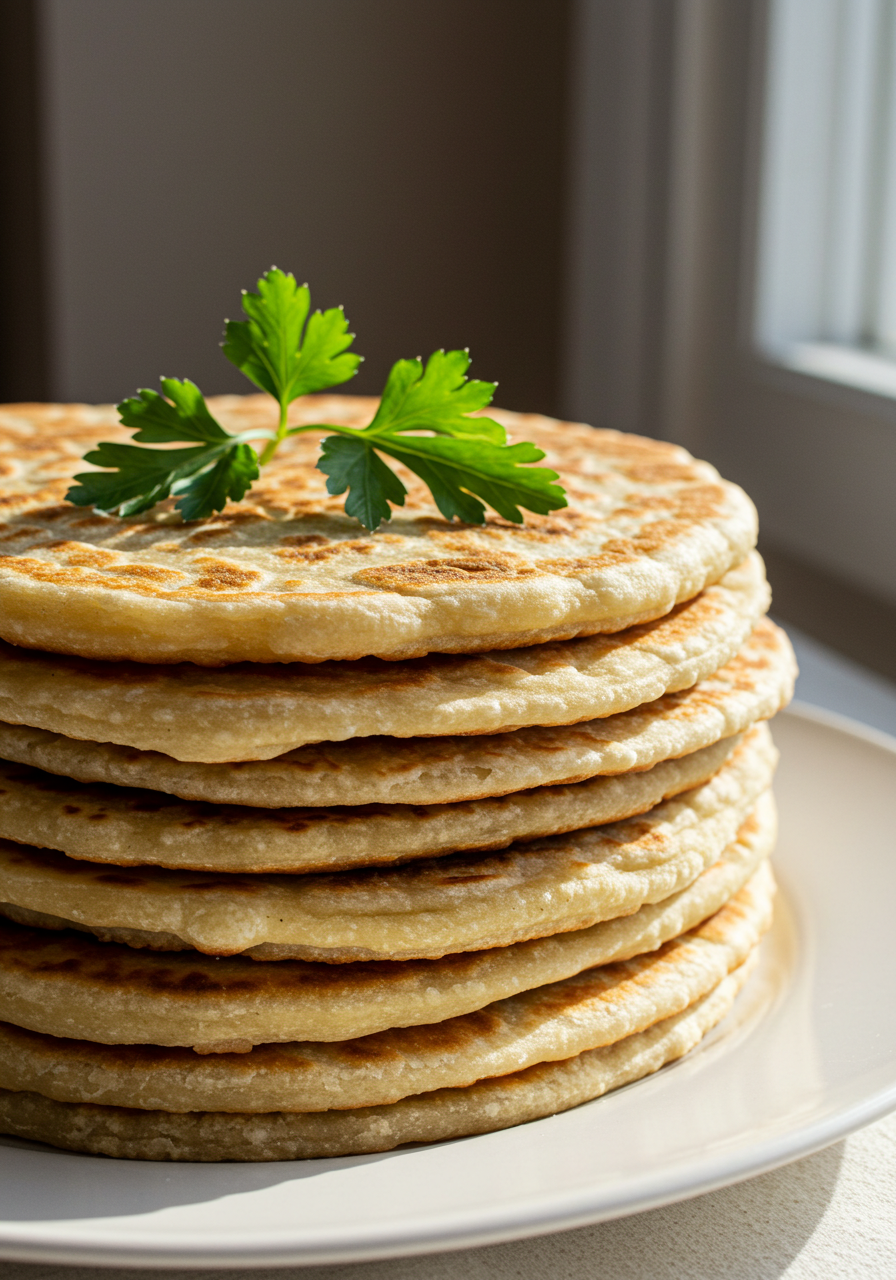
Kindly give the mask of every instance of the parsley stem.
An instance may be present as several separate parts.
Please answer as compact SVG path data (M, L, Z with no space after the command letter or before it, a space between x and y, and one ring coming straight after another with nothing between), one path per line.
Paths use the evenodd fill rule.
M284 400L280 405L280 417L276 435L269 440L259 458L259 465L264 466L272 459L280 443L287 433L287 423L288 403Z
M290 436L312 431L322 431L331 432L347 436L359 436L362 432L362 428L352 428L341 425L326 423L314 423L291 428L285 433Z

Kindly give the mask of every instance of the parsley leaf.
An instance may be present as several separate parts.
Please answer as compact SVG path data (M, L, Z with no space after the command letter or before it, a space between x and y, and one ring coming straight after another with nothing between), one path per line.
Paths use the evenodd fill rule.
M529 442L507 446L505 429L492 419L464 417L490 403L496 384L465 380L470 360L466 351L437 352L431 356L424 370L420 360L400 360L392 367L378 411L368 427L324 439L318 467L328 476L327 490L334 495L349 491L345 512L355 516L371 531L391 515L387 500L402 506L407 491L396 476L390 492L382 473L392 475L374 452L385 453L405 465L425 482L443 516L477 524L485 522L485 508L480 498L510 522L523 522L520 506L543 514L568 504L555 471L526 465L543 459L545 453ZM433 437L409 433L430 430Z
M273 267L257 281L258 293L244 292L242 306L248 321L226 321L223 352L255 385L273 395L280 405L280 422L274 448L285 433L286 415L289 404L298 397L343 383L355 375L362 357L347 350L354 338L341 307L313 313L309 319L310 293L307 285L298 286L293 275ZM274 453L270 447L263 462Z
M181 495L176 505L186 520L199 519L223 508L228 499L239 501L259 474L259 458L247 442L251 439L266 440L260 463L268 461L285 434L288 405L298 396L330 387L353 376L362 358L345 350L354 341L341 307L308 315L311 297L307 286L297 286L294 277L273 268L258 281L258 294L244 294L243 308L249 318L246 322L227 322L224 352L253 382L278 400L281 412L277 432L258 430L233 437L214 420L198 387L188 380L162 379L163 396L146 389L118 405L122 424L137 428L134 439L151 445L197 440L204 447L158 453L126 445L103 444L84 457L87 462L117 470L117 474L79 473L66 498L77 505L89 505L124 516L147 510L173 492Z
M237 444L223 454L211 468L202 472L182 490L183 495L175 504L186 521L197 520L224 509L228 499L237 502L241 500L259 474L258 459L254 449L247 443Z
M345 513L357 519L369 530L374 530L391 516L390 502L403 506L407 490L399 478L378 456L375 451L360 440L341 436L327 437L323 442L318 468L328 476L327 489L332 494L340 494L349 488L349 495L345 503Z
M506 440L505 429L496 422L485 417L471 418L464 416L485 408L492 400L497 384L465 378L470 362L469 353L463 349L449 352L437 351L429 358L425 371L419 359L396 361L391 370L376 414L367 432L399 432L420 429L432 430L441 434L480 437L502 445Z
M176 506L188 521L222 510L228 498L239 501L259 474L256 453L244 440L272 433L248 432L236 437L225 431L210 413L200 390L193 382L161 379L166 398L147 388L118 405L122 424L137 428L134 439L153 444L192 440L200 442L192 448L153 450L134 445L104 442L84 456L85 461L100 467L117 469L77 474L65 497L75 505L90 505L102 511L127 516L145 511L174 492L181 495Z
M189 380L161 378L164 396L147 388L137 392L137 396L126 399L117 406L122 424L137 429L134 439L146 443L163 443L193 440L209 443L229 439L229 435L211 415L201 391Z

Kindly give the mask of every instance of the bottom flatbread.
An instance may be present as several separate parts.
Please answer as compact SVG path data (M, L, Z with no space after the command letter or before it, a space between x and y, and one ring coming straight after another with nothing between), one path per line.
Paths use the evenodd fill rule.
M189 1162L266 1161L339 1156L387 1151L406 1143L440 1141L498 1130L564 1111L654 1072L688 1052L726 1015L755 962L755 951L747 961L721 981L712 992L682 1012L614 1044L458 1089L442 1089L385 1106L308 1113L272 1112L257 1114L214 1112L174 1113L55 1101L35 1093L0 1090L0 1132L72 1150L121 1158Z

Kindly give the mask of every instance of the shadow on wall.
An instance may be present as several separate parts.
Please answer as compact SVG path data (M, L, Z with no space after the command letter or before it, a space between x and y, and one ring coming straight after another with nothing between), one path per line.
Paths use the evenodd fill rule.
M41 0L37 88L42 121L44 256L49 278L46 319L52 336L50 370L42 389L9 388L14 395L39 393L54 399L113 400L164 375L193 377L208 393L247 388L217 350L224 318L239 311L239 292L273 262L310 283L315 306L344 305L367 362L350 390L376 394L393 359L451 346L471 347L474 375L501 381L500 403L547 412L556 408L569 2L520 0L379 0L376 5L347 0L194 0L187 6L176 0ZM36 11L23 0L13 0L15 9Z

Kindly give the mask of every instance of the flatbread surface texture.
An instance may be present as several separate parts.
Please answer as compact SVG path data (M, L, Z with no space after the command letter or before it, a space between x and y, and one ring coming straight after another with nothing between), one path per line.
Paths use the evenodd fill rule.
M684 1011L622 1040L563 1061L543 1063L509 1075L481 1081L462 1089L441 1089L384 1106L320 1112L272 1112L257 1114L218 1112L177 1113L59 1102L36 1093L0 1090L0 1131L69 1149L122 1158L168 1161L266 1161L338 1156L391 1150L408 1142L439 1141L501 1129L564 1111L647 1075L688 1052L725 1017L756 964L756 952L721 982L715 990Z
M152 1046L106 1046L34 1035L0 1023L0 1088L35 1090L60 1100L179 1111L316 1111L388 1104L406 1096L446 1087L464 1087L486 1077L504 1075L544 1061L565 1059L634 1034L682 1010L707 993L744 962L771 921L774 878L766 860L743 889L709 920L651 953L596 968L488 1005L479 1011L434 1024L394 1030L350 1041L260 1046L247 1054L199 1055L188 1049L163 1049Z
M755 552L720 581L660 619L611 636L603 635L481 655L436 655L397 664L373 659L312 665L245 664L214 671L191 664L168 666L105 662L54 656L0 643L0 721L43 729L73 738L163 752L180 760L208 763L270 759L309 742L337 741L374 735L408 737L495 733L532 725L568 724L616 714L695 684L728 663L741 648L770 604L762 560Z
M529 989L655 949L705 920L740 890L773 847L776 831L774 802L767 791L720 858L682 890L636 912L580 930L473 953L462 953L435 960L333 964L294 961L260 965L241 957L218 959L191 952L147 953L68 931L61 933L0 922L0 1020L51 1035L103 1043L191 1046L201 1052L248 1052L254 1044L298 1040L335 1041L373 1034L390 1028L444 1021Z
M304 875L190 873L149 866L116 869L10 843L3 844L2 898L83 925L105 937L164 950L186 944L209 954L227 956L249 951L263 959L320 959L338 963L367 959L404 960L502 946L528 938L577 929L635 911L646 902L656 902L682 888L720 856L771 781L778 756L766 725L753 728L710 780L661 803L644 814L603 826L516 844L501 852L456 854L397 866Z
M71 858L122 866L152 865L183 870L267 873L332 871L394 863L466 850L503 848L518 840L537 838L616 821L641 813L666 799L709 780L741 740L734 736L677 759L663 761L647 770L448 805L388 805L272 810L182 802L155 792L68 782L38 771L0 761L0 900L17 901L11 877L15 865L27 876L28 856L8 842L62 851Z
M661 761L684 756L747 730L754 722L772 717L791 699L797 670L793 651L785 632L763 617L743 647L724 667L692 686L617 715L569 726L526 728L503 734L399 739L378 736L305 746L273 760L208 764L180 762L160 753L74 739L24 725L0 724L0 758L82 782L151 789L188 800L274 809L298 806L394 804L435 805L470 801L536 787L575 783L588 778L648 769ZM71 849L44 836L24 837L27 842Z
M675 445L529 415L495 412L514 440L530 440L543 448L567 490L570 507L547 516L528 515L522 527L492 516L481 529L442 519L423 484L402 470L410 495L384 530L372 537L342 511L343 498L327 496L324 476L314 466L323 432L287 440L244 500L205 520L183 524L170 501L138 517L118 521L66 503L63 496L84 452L100 440L131 441L112 407L21 405L0 410L0 637L17 644L104 659L218 664L356 659L370 654L397 660L434 652L473 652L617 630L663 615L740 563L756 542L756 513L745 493ZM307 397L293 407L291 422L366 425L377 401L353 397ZM209 408L232 431L276 424L276 406L265 396L212 398Z

